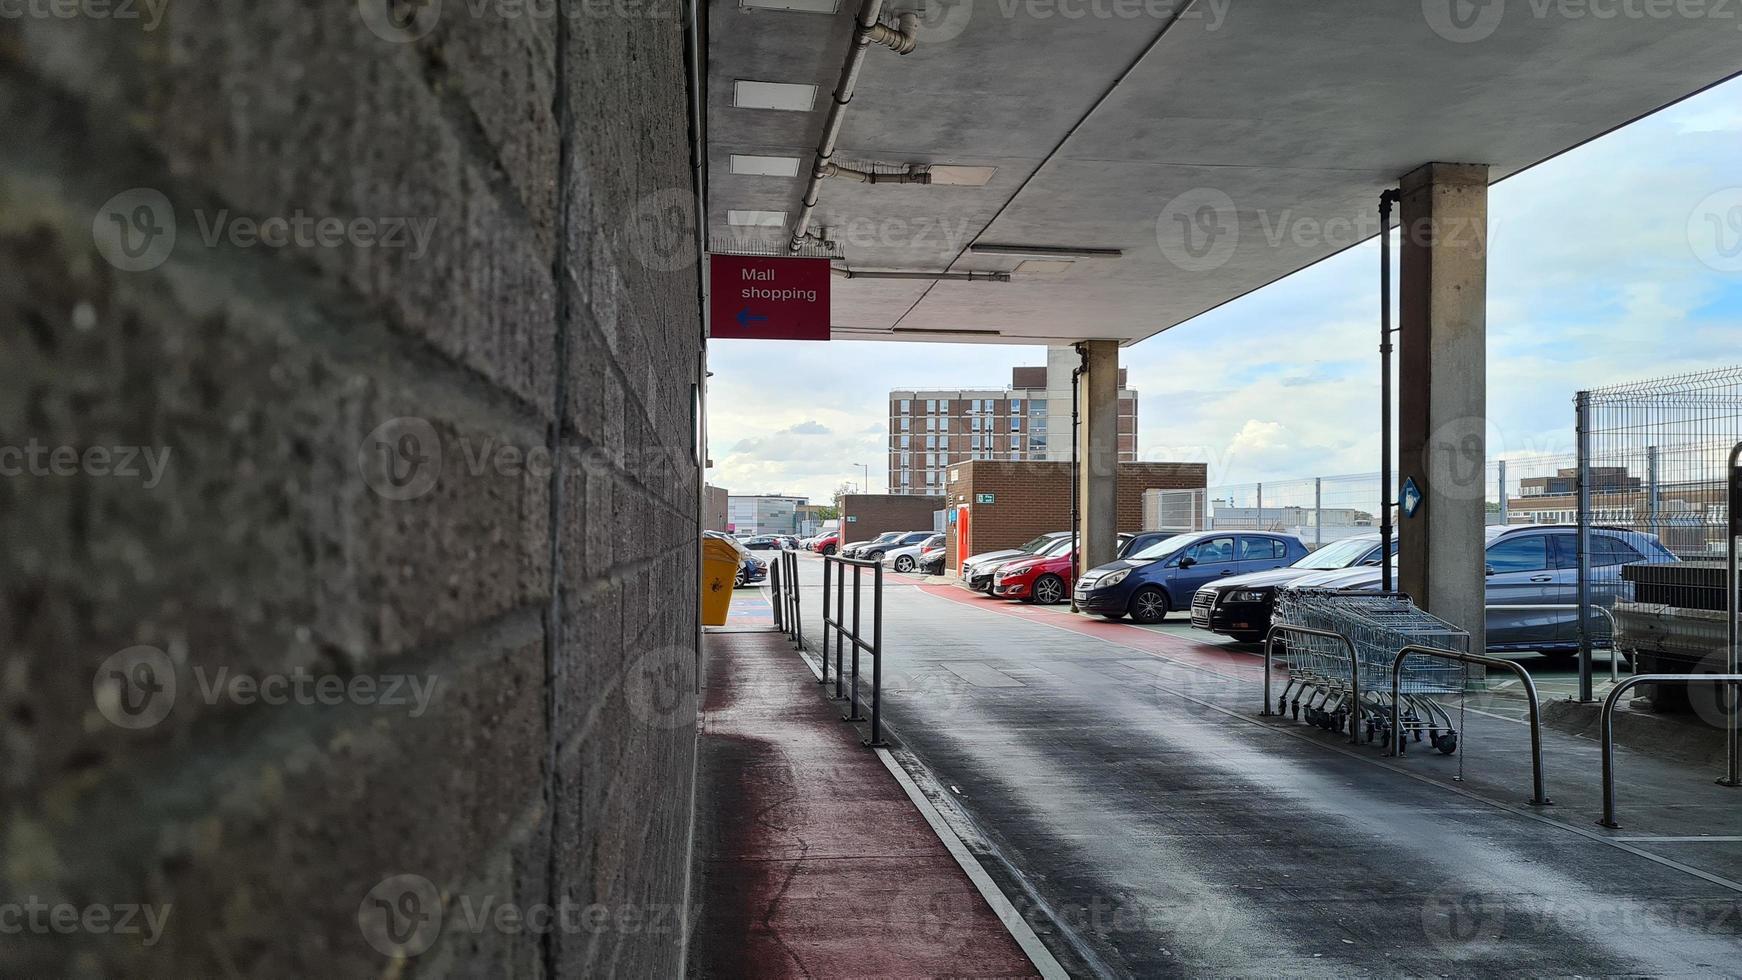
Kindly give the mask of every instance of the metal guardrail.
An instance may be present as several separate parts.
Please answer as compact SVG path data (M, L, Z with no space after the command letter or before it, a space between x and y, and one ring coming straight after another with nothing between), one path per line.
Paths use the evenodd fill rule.
M770 576L773 599L772 605L776 628L794 642L801 651L805 649L802 627L802 613L799 598L799 577L796 553L790 550L782 550L774 561L770 562Z
M1528 671L1516 662L1485 656L1411 645L1401 649L1392 665L1391 729L1387 756L1403 755L1404 732L1401 723L1402 673L1405 660L1413 654L1458 662L1508 669L1515 673L1523 683L1528 699L1532 754L1533 796L1529 804L1537 806L1553 805L1545 790L1543 767L1540 700L1536 686Z
M1619 681L1619 662L1621 654L1615 643L1618 627L1613 611L1607 607L1593 604L1591 611L1600 614L1609 621L1609 639L1611 684ZM1485 611L1497 610L1520 611L1573 611L1576 615L1580 607L1576 602L1565 604L1541 604L1491 605L1485 606ZM1578 656L1582 658L1590 652L1582 647ZM1637 674L1637 664L1632 657L1628 658L1633 664L1633 672Z
M872 659L870 715L870 736L864 743L871 747L887 746L881 735L880 711L883 568L880 561L825 556L823 595L823 683L827 683L830 629L834 634L835 688L832 700L848 702L849 710L843 721L856 722L868 720L860 714L860 653L864 650ZM872 572L871 638L868 642L862 635L862 574L867 568ZM850 632L844 620L847 572L850 567L852 571L852 612ZM843 692L844 650L850 648L851 683L847 692ZM834 596L834 617L830 616L830 593Z
M1348 649L1350 661L1350 690L1349 702L1351 713L1348 727L1351 743L1359 741L1359 713L1361 709L1358 659L1353 643L1346 637L1331 631L1284 624L1273 624L1267 634L1264 647L1263 708L1260 716L1275 716L1284 712L1271 710L1271 678L1273 667L1273 649L1277 635L1285 633L1309 636L1317 636L1339 641Z
M1598 825L1613 829L1621 826L1615 819L1614 793L1613 736L1613 714L1621 695L1631 687L1641 684L1680 684L1690 686L1697 682L1710 682L1719 684L1742 685L1742 673L1724 674L1660 674L1634 675L1617 684L1604 701L1600 716L1600 736L1602 749L1603 816ZM1727 777L1717 780L1722 785L1736 785Z

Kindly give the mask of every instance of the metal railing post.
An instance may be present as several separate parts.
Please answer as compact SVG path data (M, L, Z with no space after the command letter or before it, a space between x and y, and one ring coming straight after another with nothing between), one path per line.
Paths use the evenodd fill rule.
M1578 702L1588 703L1594 700L1592 688L1592 647L1588 622L1591 603L1591 438L1590 393L1581 391L1576 394L1577 454L1577 598L1579 609Z
M769 570L774 623L777 631L786 632L783 617L783 608L785 601L781 581L781 565L772 562Z
M843 647L845 628L844 617L846 565L845 560L837 558L839 570L836 579L836 606L837 614L835 656L835 686L833 700L842 700L844 695L842 678L843 666Z
M1727 670L1732 676L1742 672L1742 657L1738 645L1738 536L1742 529L1742 442L1731 449L1728 461L1727 542ZM1720 782L1731 787L1742 786L1742 735L1738 732L1742 721L1742 686L1731 684L1727 718L1727 774Z
M881 646L883 582L882 568L879 563L874 573L872 662L872 694L870 738L865 744L871 747L882 747L886 745L881 736L880 707L882 645Z
M1634 675L1622 681L1611 690L1602 707L1600 717L1600 736L1602 755L1603 814L1598 825L1613 829L1621 827L1615 819L1613 745L1613 713L1622 694L1631 687L1640 684L1683 684L1691 687L1694 683L1705 681L1733 686L1742 683L1742 674L1729 673L1720 675L1704 674L1660 674ZM1734 785L1720 778L1719 784Z
M859 712L859 690L861 618L862 595L861 580L862 565L853 564L853 591L854 611L852 616L853 626L853 640L851 652L851 679L849 699L849 712L842 720L852 722L863 720Z
M792 598L792 618L795 636L799 650L804 651L805 645L802 623L802 607L801 596L798 588L799 580L798 563L796 553L786 552L789 561Z
M1516 662L1474 654L1411 645L1401 648L1391 667L1391 730L1386 755L1401 756L1404 737L1401 721L1401 684L1404 664L1409 655L1428 656L1457 662L1509 669L1521 679L1527 695L1532 749L1533 795L1530 804L1536 806L1553 805L1546 793L1544 780L1539 692L1529 672Z
M1507 462L1503 459L1497 462L1498 469L1497 482L1499 505L1500 524L1504 526L1509 524L1509 496L1507 484Z
M830 605L832 558L824 556L824 574L822 603L823 617L822 643L820 660L821 664L821 675L818 682L826 687L828 682L829 664L829 633L831 626L836 626L838 631L839 608L835 612L835 620L831 620L829 614Z

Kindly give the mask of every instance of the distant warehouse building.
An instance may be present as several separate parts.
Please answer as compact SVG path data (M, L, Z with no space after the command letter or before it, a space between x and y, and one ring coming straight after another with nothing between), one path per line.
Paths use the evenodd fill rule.
M728 531L737 534L797 534L800 529L798 514L799 508L808 504L808 498L771 494L757 495L731 495L727 502L727 515Z
M946 567L957 568L964 555L1014 547L1042 533L1071 529L1071 464L1067 462L968 461L949 468L946 496ZM1207 480L1207 463L1125 462L1118 465L1117 528L1120 532L1144 530L1144 494L1151 490L1203 490Z
M1015 367L1009 387L1000 389L892 390L889 395L888 493L934 495L944 493L949 466L969 460L1026 461L1068 461L1071 456L1072 371L1080 362L1072 347L1049 348L1047 367ZM1119 369L1119 461L1134 462L1137 458L1138 393L1126 387L1126 370Z

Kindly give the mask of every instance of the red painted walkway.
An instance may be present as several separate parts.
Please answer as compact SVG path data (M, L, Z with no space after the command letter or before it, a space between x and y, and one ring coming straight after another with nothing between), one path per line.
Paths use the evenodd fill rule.
M861 745L857 726L846 724L786 639L777 633L711 633L706 637L707 681L700 752L698 888L702 906L690 950L692 977L1021 977L1037 973L875 753Z

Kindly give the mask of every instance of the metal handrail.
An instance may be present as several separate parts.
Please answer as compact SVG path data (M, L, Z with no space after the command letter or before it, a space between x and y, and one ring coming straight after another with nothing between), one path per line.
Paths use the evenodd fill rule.
M872 664L870 736L864 743L872 747L883 747L888 744L882 739L880 714L883 568L881 561L824 556L825 568L823 674L826 683L828 653L828 630L833 627L835 643L835 691L831 700L847 701L849 710L843 721L854 722L867 720L860 714L859 679L861 650L870 655ZM867 568L872 570L872 634L869 642L861 635L862 573ZM851 633L844 621L846 570L849 566L853 571L853 603ZM844 652L849 643L851 651L851 684L849 691L843 692ZM832 578L835 588L834 619L828 615L828 587L831 578L830 571L835 565L841 568Z
M1610 622L1610 646L1611 684L1619 681L1619 671L1618 667L1620 654L1615 642L1618 631L1618 622L1612 610L1605 606L1592 605L1592 611L1600 613ZM1556 604L1485 605L1485 614L1487 610L1542 611L1579 610L1580 606L1576 603ZM1629 657L1633 667L1633 672L1637 673L1637 659Z
M1335 632L1308 627L1279 624L1273 624L1267 633L1264 645L1264 668L1263 687L1264 707L1260 716L1272 716L1278 714L1270 709L1271 695L1271 680L1274 642L1279 633L1287 633L1328 638L1340 641L1348 650L1351 670L1350 677L1350 695L1351 713L1349 726L1351 743L1358 743L1360 700L1359 666L1357 653L1351 640Z
M1391 667L1391 733L1386 755L1391 756L1401 755L1403 736L1400 705L1402 672L1405 661L1410 655L1428 656L1457 662L1509 669L1519 676L1528 696L1533 770L1533 796L1529 804L1537 806L1548 806L1553 804L1546 794L1543 771L1540 699L1536 686L1529 672L1518 663L1504 659L1414 645L1402 647Z
M1621 695L1630 688L1639 684L1684 684L1690 686L1696 682L1709 682L1734 685L1742 684L1742 673L1724 674L1659 674L1635 675L1617 684L1604 701L1600 716L1600 736L1602 748L1603 815L1598 825L1613 829L1621 827L1614 817L1613 724L1613 713ZM1720 784L1733 785L1725 779L1719 779Z

